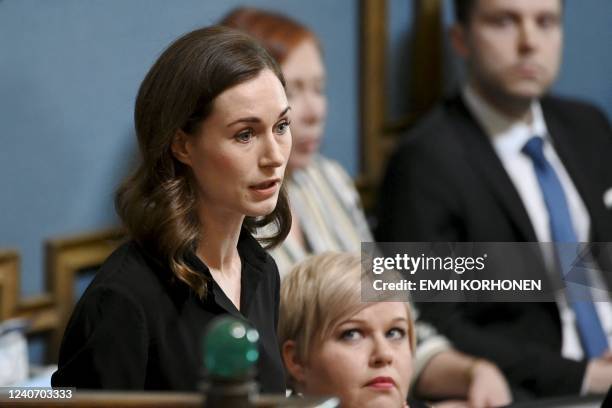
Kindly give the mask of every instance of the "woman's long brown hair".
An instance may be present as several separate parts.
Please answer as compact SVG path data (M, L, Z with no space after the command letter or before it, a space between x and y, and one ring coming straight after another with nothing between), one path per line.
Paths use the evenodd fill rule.
M264 69L271 69L285 86L282 74L275 60L255 41L246 34L224 27L210 27L193 31L179 38L164 51L149 71L139 89L135 107L135 125L141 158L138 168L118 189L115 199L116 209L131 237L170 268L177 279L185 283L202 299L206 295L208 282L204 275L191 269L185 257L196 248L200 239L200 222L197 215L198 189L190 168L175 159L171 151L172 140L179 129L189 134L196 135L201 123L211 113L214 99L225 90L255 77ZM259 227L272 223L276 223L276 234L264 240L265 247L272 247L283 241L290 229L291 218L286 192L281 188L276 208L272 213L259 219L246 217L243 226L253 233Z

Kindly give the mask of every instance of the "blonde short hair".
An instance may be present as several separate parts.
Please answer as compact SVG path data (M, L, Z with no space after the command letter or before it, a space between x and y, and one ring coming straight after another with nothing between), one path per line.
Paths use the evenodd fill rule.
M288 340L293 340L296 344L296 354L300 361L307 361L312 344L328 338L336 325L342 320L355 314L373 303L361 302L361 278L369 279L374 275L362 273L360 255L353 253L326 252L311 257L297 264L285 278L281 286L280 311L278 330L278 339L281 346ZM409 324L408 336L412 353L415 349L415 335L410 306L405 302ZM381 301L390 300L381 297Z

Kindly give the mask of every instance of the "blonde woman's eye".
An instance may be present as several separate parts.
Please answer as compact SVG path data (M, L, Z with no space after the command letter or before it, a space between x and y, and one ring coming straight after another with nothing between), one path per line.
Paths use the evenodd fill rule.
M401 339L405 337L406 336L406 332L404 329L400 328L393 328L387 332L387 337L393 339Z
M249 143L253 136L253 134L252 130L246 130L241 132L240 132L235 135L235 139L239 142L244 143Z
M341 340L352 341L360 339L362 335L361 331L357 329L348 329L350 330L346 330L341 333L340 338Z

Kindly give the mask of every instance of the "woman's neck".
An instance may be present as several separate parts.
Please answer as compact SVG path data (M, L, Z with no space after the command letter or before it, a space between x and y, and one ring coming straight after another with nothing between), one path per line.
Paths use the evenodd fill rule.
M244 218L244 215L240 214L232 213L228 211L216 211L210 208L202 208L199 212L199 216L201 228L199 245L196 251L197 256L210 268L222 273L225 271L231 271L239 258L237 250L237 246Z

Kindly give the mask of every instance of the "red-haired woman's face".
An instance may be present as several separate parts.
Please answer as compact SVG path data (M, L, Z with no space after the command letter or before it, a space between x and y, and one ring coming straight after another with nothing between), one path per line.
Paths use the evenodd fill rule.
M327 102L325 94L325 70L319 49L313 40L305 40L289 53L285 61L281 66L287 84L286 88L288 99L292 109L292 118L291 131L293 138L293 146L288 164L289 171L306 167L310 162L314 154L318 151L324 128L327 108Z

